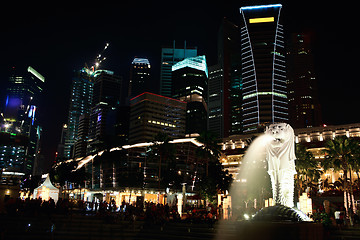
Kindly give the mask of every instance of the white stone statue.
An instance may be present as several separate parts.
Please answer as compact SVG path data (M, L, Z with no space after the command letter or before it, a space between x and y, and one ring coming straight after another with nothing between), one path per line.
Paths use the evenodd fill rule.
M289 124L283 123L276 123L268 126L265 131L265 134L268 134L275 138L266 147L266 159L268 163L268 173L271 179L273 198L276 204L284 205L290 207L294 207L294 175L296 174L295 165L295 145L294 132L292 128Z

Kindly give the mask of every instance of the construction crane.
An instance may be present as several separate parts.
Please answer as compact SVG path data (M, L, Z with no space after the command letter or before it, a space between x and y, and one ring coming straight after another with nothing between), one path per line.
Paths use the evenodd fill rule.
M94 71L98 69L101 63L106 60L106 57L103 56L104 52L105 52L109 45L109 43L106 43L104 48L103 49L100 54L98 54L97 58L96 56L94 67L93 65Z
M103 56L104 53L109 46L109 43L106 43L104 48L102 49L101 53L96 56L98 57L96 57L93 65L89 68L87 64L85 62L85 68L89 70L92 73L99 69L101 63L106 60L106 57Z

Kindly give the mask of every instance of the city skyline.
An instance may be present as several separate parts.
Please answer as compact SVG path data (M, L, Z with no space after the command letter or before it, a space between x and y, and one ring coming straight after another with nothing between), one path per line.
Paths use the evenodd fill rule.
M103 68L115 71L127 79L132 58L136 56L146 56L156 71L154 81L159 81L160 58L161 48L165 46L171 46L173 40L181 41L186 40L189 46L198 46L198 55L204 54L209 60L208 66L216 63L216 33L223 17L227 17L237 25L241 19L239 8L248 5L256 5L256 3L240 2L217 8L213 6L203 6L205 11L200 7L188 8L182 7L175 11L174 17L165 24L161 24L170 14L165 12L163 18L155 16L167 8L151 9L137 8L133 6L129 7L130 13L124 14L117 23L122 26L119 22L132 13L140 14L151 27L141 28L137 34L135 27L140 21L129 18L124 32L130 33L126 39L116 28L116 15L114 10L108 9L107 15L103 13L99 18L106 16L104 20L114 20L110 23L101 20L93 25L94 33L89 33L79 19L87 13L81 13L61 7L55 11L55 15L45 14L44 19L35 15L26 25L24 22L29 13L22 8L19 14L24 13L24 16L19 16L20 23L9 22L3 31L10 37L2 41L2 45L9 46L1 63L1 84L7 80L6 74L11 66L21 67L30 64L47 78L45 93L49 103L42 109L44 132L44 138L51 139L50 152L55 150L60 137L62 123L66 123L72 71L81 69L85 62L91 64L105 42L110 41L108 58L104 64ZM335 10L334 6L329 5L308 9L302 5L297 8L309 19L296 19L300 14L296 11L297 7L284 3L285 25L288 33L295 32L302 30L314 33L314 49L316 73L319 80L319 94L323 109L324 123L331 124L358 122L350 113L351 107L346 105L341 109L336 109L336 104L346 97L351 101L356 101L354 95L356 87L354 71L356 63L346 59L355 58L359 50L349 37L353 22L354 15L342 13L334 19L325 17L327 11ZM195 20L189 19L188 15L194 15L199 14ZM346 40L350 40L350 44L345 44ZM123 51L126 46L130 50ZM128 43L135 39L133 44ZM62 94L53 94L60 91Z

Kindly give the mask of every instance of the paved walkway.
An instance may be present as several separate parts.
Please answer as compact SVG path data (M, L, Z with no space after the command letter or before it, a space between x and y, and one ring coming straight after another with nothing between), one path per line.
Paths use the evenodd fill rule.
M157 224L153 224L143 221L137 221L133 222L110 218L103 217L76 215L69 216L59 215L54 215L50 218L45 215L34 217L0 215L0 240L24 239L49 240L58 239L67 240L74 239L78 240L125 239L134 239L138 240L147 239L171 239L175 240L179 239L250 239L238 237L244 236L262 239L273 239L276 235L270 235L281 231L285 234L291 234L296 231L297 239L310 239L349 240L360 239L360 226L339 230L334 229L328 232L322 233L322 227L319 225L308 228L305 224L300 226L292 223L285 223L273 224L269 223L227 222L225 221L220 224L216 224L213 228L206 222L197 223L181 222L169 222L163 225Z
M185 222L169 222L162 226L159 224L151 224L144 221L138 221L132 222L120 220L115 221L111 218L102 218L91 216L84 216L78 215L68 216L54 215L50 220L47 216L35 217L18 217L0 216L0 230L1 232L0 239L32 239L36 240L49 239L62 239L67 240L74 239L78 240L105 239L172 239L213 239L215 236L215 229L209 228L209 224L203 223L193 224Z
M333 229L325 233L324 239L335 240L360 240L360 225L355 225L357 226L345 228L341 230Z

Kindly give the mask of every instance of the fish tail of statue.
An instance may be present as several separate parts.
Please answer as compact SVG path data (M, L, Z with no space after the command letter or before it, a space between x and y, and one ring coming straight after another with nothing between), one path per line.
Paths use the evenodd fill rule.
M277 205L281 204L279 200L279 183L277 177L278 176L274 170L269 170L268 173L270 177L272 190L272 194L274 203Z
M283 172L280 174L282 177L280 181L279 179L279 200L280 204L286 206L290 207L294 207L294 172L289 169L285 169L287 170L280 170Z

